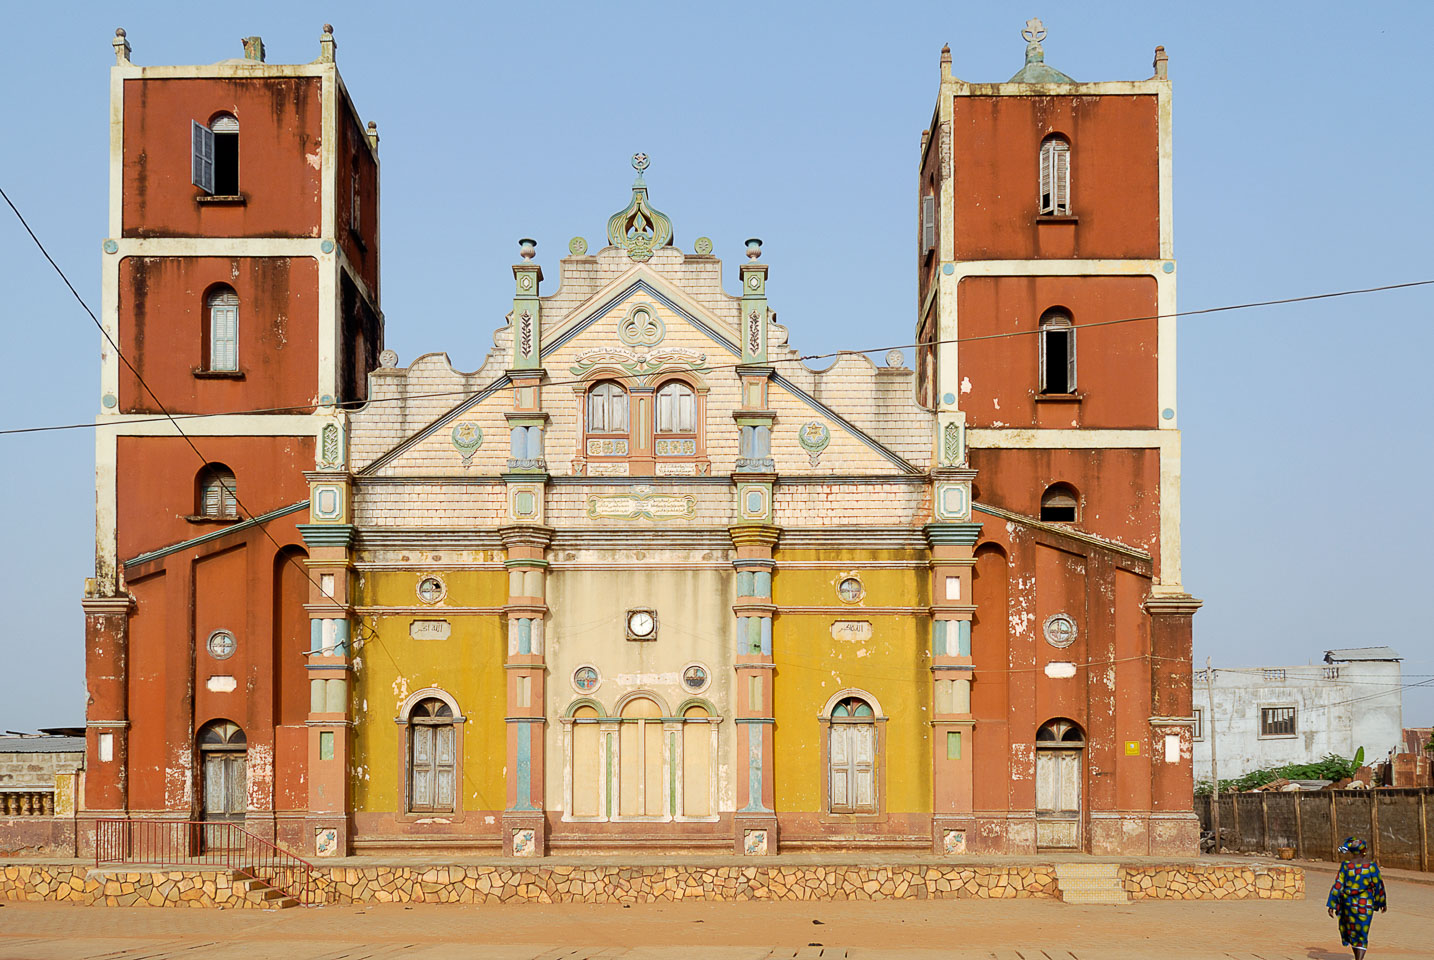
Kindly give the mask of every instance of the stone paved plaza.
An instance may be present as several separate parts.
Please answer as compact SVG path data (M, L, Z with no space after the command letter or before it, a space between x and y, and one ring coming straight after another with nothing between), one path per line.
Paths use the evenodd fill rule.
M1310 897L1298 901L1142 902L1116 907L1081 906L1046 900L984 900L791 903L522 904L485 906L376 904L279 911L155 910L74 906L50 903L11 903L0 908L0 960L132 960L297 958L301 960L379 960L383 958L518 960L579 960L583 958L734 960L805 957L892 960L1139 960L1153 957L1186 960L1331 960L1347 956L1322 905L1328 874L1309 873ZM1372 957L1428 957L1434 938L1434 885L1391 879L1389 912L1374 921Z

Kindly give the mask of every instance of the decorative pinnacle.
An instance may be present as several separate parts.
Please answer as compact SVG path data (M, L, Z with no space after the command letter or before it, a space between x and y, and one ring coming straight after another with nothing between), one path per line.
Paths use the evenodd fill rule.
M1046 31L1040 18L1030 18L1026 23L1025 28L1022 32L1023 38L1032 43L1039 43L1046 37Z
M327 35L332 35L334 31L333 25L326 23L323 26L323 33Z
M115 34L116 37L122 38L126 37L126 32L124 28L121 27L116 29Z
M633 168L637 170L640 174L648 168L650 161L648 157L645 153L639 152L634 154L631 161Z

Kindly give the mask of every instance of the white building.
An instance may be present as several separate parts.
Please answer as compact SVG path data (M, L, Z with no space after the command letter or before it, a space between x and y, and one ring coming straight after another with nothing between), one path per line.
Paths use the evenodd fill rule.
M1219 778L1232 779L1251 771L1285 764L1314 762L1331 753L1351 759L1361 746L1368 761L1382 759L1402 742L1401 668L1399 654L1386 646L1325 651L1323 664L1285 667L1215 668L1211 679L1203 669L1194 672L1193 698L1196 722L1193 749L1194 776L1197 782L1211 780L1211 735L1215 738ZM1213 723L1209 705L1213 692Z

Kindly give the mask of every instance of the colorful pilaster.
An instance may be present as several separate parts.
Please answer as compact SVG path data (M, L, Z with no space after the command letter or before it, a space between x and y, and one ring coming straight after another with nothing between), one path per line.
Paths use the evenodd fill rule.
M506 723L507 761L506 807L503 816L503 849L506 856L543 856L546 850L545 785L545 643L547 547L554 532L549 528L532 524L520 524L499 529L505 547L510 596L504 610L507 621L506 689L507 693Z
M128 625L135 603L129 595L97 596L97 581L90 579L82 606L85 616L87 693L85 786L84 807L89 814L100 816L124 816L128 809Z
M972 594L973 550L981 531L981 524L971 522L970 492L974 471L965 468L964 424L961 413L946 414L937 438L937 467L933 469L933 522L924 527L931 553L931 656L933 719L933 851L939 855L964 853L974 823L972 780L975 721L971 709L971 686L975 678L971 646L972 619L976 610Z
M313 854L320 856L345 855L349 849L349 772L353 722L349 694L353 649L352 556L355 529L351 522L351 483L340 462L337 467L304 474L310 482L310 523L298 525L309 552L308 575L311 585L307 609L311 626L307 663L311 697L308 718L308 826L314 842ZM320 461L327 468L328 448L321 442Z
M742 286L741 304L743 329L742 344L742 364L765 364L768 359L768 337L769 317L766 293L767 265L757 262L762 252L760 239L753 238L746 241L746 252L751 262L741 265L740 271Z
M736 680L736 811L734 815L735 849L740 854L774 854L778 850L773 739L773 617L776 609L772 601L773 550L781 531L768 522L745 522L729 529L737 554L734 560L737 599L733 609L737 619ZM766 502L770 505L770 481L768 477Z

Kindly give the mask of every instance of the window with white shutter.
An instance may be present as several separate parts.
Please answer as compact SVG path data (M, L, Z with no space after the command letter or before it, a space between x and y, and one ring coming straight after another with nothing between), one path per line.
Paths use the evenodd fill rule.
M204 517L227 519L237 517L238 513L236 480L232 471L220 464L208 464L201 472L199 482L198 508L197 514Z
M239 299L236 293L230 287L219 287L212 291L206 300L209 317L208 369L212 371L229 372L238 371L237 356L237 338Z
M609 381L603 381L592 388L587 395L587 431L591 434L626 434L629 428L628 407L628 394L619 384Z
M829 791L829 810L833 813L875 813L879 810L876 785L876 729L874 712L867 702L857 697L848 697L838 702L832 709L828 733Z
M192 121L192 183L210 195L214 195L214 154L215 150L214 135L210 129L196 121Z
M921 215L922 225L922 250L923 254L934 250L937 242L936 219L936 199L934 195L925 195L922 199Z
M696 420L696 398L694 392L686 383L670 382L657 390L656 419L656 431L661 434L680 433L694 433Z
M1040 214L1063 216L1071 213L1070 194L1070 143L1062 137L1052 136L1042 142L1040 150Z
M453 812L455 808L456 774L456 739L453 712L448 704L438 698L427 698L415 705L408 718L410 732L408 757L409 777L409 812Z
M1042 315L1039 326L1040 381L1039 386L1040 393L1062 395L1076 392L1076 332L1071 315L1063 309L1053 307Z

